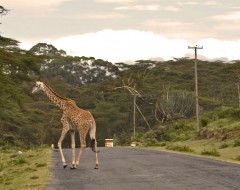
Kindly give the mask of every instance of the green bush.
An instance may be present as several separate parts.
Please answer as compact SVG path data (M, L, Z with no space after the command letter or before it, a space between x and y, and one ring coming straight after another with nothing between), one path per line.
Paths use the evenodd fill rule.
M146 139L156 139L158 141L164 141L169 139L169 137L167 133L167 128L163 126L158 126L156 129L152 130L149 131L144 134L143 133L143 138Z
M170 126L168 128L168 132L169 140L172 141L184 141L189 139L193 137L194 137L195 132L194 123L188 120L187 120L182 119L174 123Z
M219 148L219 149L223 149L229 147L229 144L225 143L224 143L220 145Z
M167 143L165 142L161 142L160 141L159 146L163 147L167 145Z
M185 145L170 145L166 147L166 149L171 150L183 152L194 152L192 149Z
M240 118L240 109L236 108L238 109L234 108L231 108L224 110L218 113L218 117L221 118L230 118L228 117L236 119Z
M207 126L209 122L207 118L206 117L202 117L200 121L201 125L201 127L206 127Z
M23 171L28 172L33 172L38 170L33 168L28 167Z
M233 146L233 147L237 147L240 146L240 140L235 140Z
M0 176L0 184L3 184L4 182L5 181L3 176Z
M36 167L43 167L47 166L47 163L36 163L36 165L35 163Z
M237 159L235 160L240 161L240 155L235 158Z
M37 176L34 176L30 177L30 179L39 179L39 177Z
M219 151L215 148L211 149L213 150L205 150L205 149L200 153L203 155L212 156L219 157L220 155Z
M27 160L24 158L15 158L17 159L12 159L10 162L11 164L16 165L22 165L27 163Z
M0 166L0 173L3 169L4 167L4 165L1 161Z

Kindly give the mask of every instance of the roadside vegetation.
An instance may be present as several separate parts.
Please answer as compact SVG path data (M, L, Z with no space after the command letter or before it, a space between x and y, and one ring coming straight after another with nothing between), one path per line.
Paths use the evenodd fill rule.
M135 141L137 141L139 146L144 147L148 147L156 149L171 151L180 152L193 155L205 156L221 160L238 163L240 164L240 138L240 121L239 119L240 109L228 108L222 108L206 113L202 114L201 124L199 133L198 131L197 133L194 127L195 123L194 119L190 120L183 119L176 122L170 123L164 126L159 126L157 130L150 131L142 135L137 135Z
M40 147L35 149L31 148L31 149L19 151L18 149L12 148L5 150L0 149L0 190L13 190L17 189L22 190L38 190L45 189L45 186L51 177L49 170L51 166L51 149L48 147Z

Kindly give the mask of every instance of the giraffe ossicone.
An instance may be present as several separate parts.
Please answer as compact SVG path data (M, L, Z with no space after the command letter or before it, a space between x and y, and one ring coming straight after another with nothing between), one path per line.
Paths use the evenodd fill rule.
M71 138L72 158L72 164L71 169L76 169L80 162L81 157L86 147L86 136L89 130L91 141L91 147L94 153L95 151L96 164L95 169L98 169L99 165L97 146L96 135L96 123L91 113L78 107L75 102L75 101L68 98L63 97L59 95L49 86L44 82L38 80L32 90L32 93L36 93L40 91L43 91L49 99L51 101L55 104L61 109L63 110L63 115L61 119L63 126L62 132L58 142L58 146L62 161L63 165L63 169L67 167L67 164L63 153L62 146L62 142L66 135L69 130L71 131ZM76 160L75 153L75 130L79 132L81 148Z

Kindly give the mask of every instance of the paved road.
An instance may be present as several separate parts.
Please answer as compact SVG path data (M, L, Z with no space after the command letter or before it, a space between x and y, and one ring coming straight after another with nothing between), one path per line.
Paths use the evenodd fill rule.
M53 156L53 179L46 189L55 190L240 190L240 165L211 160L210 159L200 158L158 151L133 148L117 147L113 148L100 148L99 158L100 160L100 170L95 170L93 169L95 165L94 157L95 155L87 148L82 158L81 165L75 170L70 170L69 167L64 170L60 161L60 156L58 152L55 152ZM64 151L70 166L70 157L71 153L69 149Z

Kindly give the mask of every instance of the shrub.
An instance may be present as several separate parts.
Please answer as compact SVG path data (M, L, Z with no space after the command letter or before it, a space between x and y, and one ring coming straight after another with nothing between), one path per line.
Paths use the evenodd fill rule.
M144 146L147 146L145 147L150 146L158 146L159 143L158 142L155 138L151 139L145 139L144 142Z
M36 165L35 163L36 167L43 167L47 166L47 163L36 163Z
M207 126L209 122L207 118L206 117L202 117L200 121L201 122L201 126L204 127L206 127Z
M30 179L39 179L39 177L37 176L34 176L30 177Z
M0 172L3 170L4 166L4 164L2 163L0 163Z
M202 155L213 156L217 157L221 155L220 154L219 151L215 148L211 149L213 150L206 150L204 149L201 153Z
M38 170L33 168L28 167L23 171L28 172L33 172Z
M219 149L223 149L229 147L229 144L225 143L224 143L220 145L219 148Z
M18 159L14 159L9 162L14 165L20 165L28 163L26 162L28 161L24 158L16 158Z
M3 184L4 182L4 177L2 176L0 176L0 184Z
M194 152L192 149L185 145L170 145L166 147L166 149L171 150L183 152Z
M161 142L160 141L159 146L163 147L166 146L166 142Z
M240 146L240 140L235 140L233 146L233 147L237 147Z
M240 155L235 158L237 159L235 160L240 161Z
M232 117L230 118L238 119L240 116L240 109L232 108L228 108L230 109L227 109L219 113L218 114L219 118L227 118Z
M167 131L166 127L162 126L158 126L156 129L147 131L142 137L145 139L156 139L158 141L164 141L169 139L167 132Z

